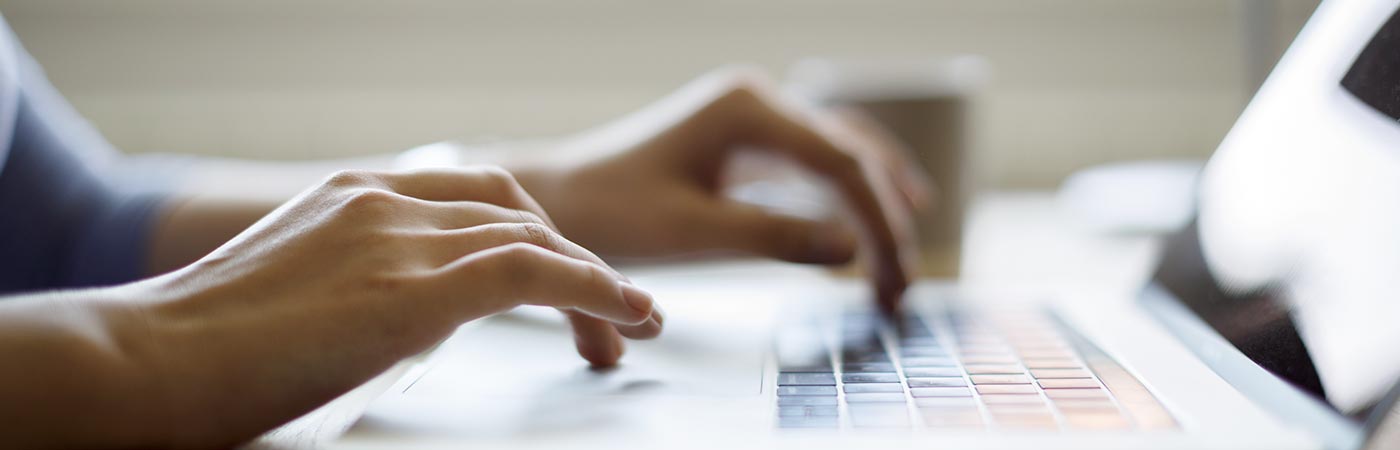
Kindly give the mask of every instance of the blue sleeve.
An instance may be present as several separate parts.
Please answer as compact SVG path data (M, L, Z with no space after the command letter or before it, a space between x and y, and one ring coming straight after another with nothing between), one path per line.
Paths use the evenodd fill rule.
M0 60L4 72L17 75L17 89L0 89L0 107L12 112L7 119L10 133L0 154L0 294L42 290L118 284L144 277L151 230L164 202L165 174L172 173L157 164L128 164L130 159L116 151L64 101L6 27L0 30L0 46L10 47Z

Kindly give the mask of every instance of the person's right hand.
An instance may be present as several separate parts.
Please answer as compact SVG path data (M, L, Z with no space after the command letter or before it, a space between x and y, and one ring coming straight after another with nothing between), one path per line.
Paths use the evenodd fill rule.
M543 211L503 169L477 167L402 173L342 172L283 206L206 257L179 271L126 287L134 298L114 322L126 353L132 356L133 378L151 380L145 386L159 395L158 419L172 425L168 444L235 444L308 411L380 373L400 359L422 351L449 335L459 324L525 304L552 306L568 314L580 353L593 364L615 364L622 351L621 335L646 339L660 333L662 318L651 298L587 250L558 235Z

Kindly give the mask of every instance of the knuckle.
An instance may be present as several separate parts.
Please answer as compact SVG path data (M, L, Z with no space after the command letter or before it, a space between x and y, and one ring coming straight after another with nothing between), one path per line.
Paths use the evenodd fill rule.
M577 262L583 265L585 269L586 281L588 285L599 289L604 292L612 288L615 283L614 278L611 273L599 265L583 262Z
M541 225L547 228L546 223L542 217L532 211L524 210L514 210L518 220L520 223L535 224Z
M357 189L350 193L342 205L342 208L348 211L373 213L386 212L402 200L397 194L378 189L367 189Z
M519 242L527 243L547 249L557 249L559 246L559 240L555 233L545 225L539 223L531 222L516 225Z
M722 80L728 86L731 91L742 90L747 90L751 93L756 93L761 89L765 89L773 83L766 71L757 65L744 63L734 63L715 69L714 74Z
M505 278L519 282L527 281L533 278L533 274L538 270L538 265L542 262L539 247L530 244L520 243L511 243L501 248L495 261L495 267Z
M473 180L473 185L477 195L489 203L513 208L522 206L527 203L524 199L526 195L524 189L519 183L515 176L507 170L498 166L486 165L469 167L466 174Z
M340 170L329 176L323 184L327 186L341 188L348 188L372 185L378 180L378 176L369 171L361 170Z
M762 81L750 76L745 76L741 77L735 77L727 81L727 84L720 99L721 102L731 104L745 106L763 103L764 99L764 91L765 87Z
M484 187L496 193L513 193L519 186L518 182L512 173L498 166L481 166L475 169L475 175L481 182Z

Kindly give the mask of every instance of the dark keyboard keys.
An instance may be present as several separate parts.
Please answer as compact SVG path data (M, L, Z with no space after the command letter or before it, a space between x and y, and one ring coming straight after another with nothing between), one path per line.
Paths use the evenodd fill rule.
M906 403L906 396L902 393L847 393L845 398L847 403Z
M836 382L834 374L828 373L780 372L777 381L779 386L794 386L798 385L819 386L835 386Z
M843 374L842 379L843 383L899 383L900 379L897 373L890 372L886 373L847 373Z
M856 393L903 393L904 389L902 384L896 382L894 383L849 383L843 385L844 391L849 394Z
M837 396L837 391L835 386L816 385L787 385L787 386L778 386L777 393L778 396Z
M843 372L851 373L852 372L894 372L896 367L891 363L886 362L882 363L856 363L844 364L842 367Z

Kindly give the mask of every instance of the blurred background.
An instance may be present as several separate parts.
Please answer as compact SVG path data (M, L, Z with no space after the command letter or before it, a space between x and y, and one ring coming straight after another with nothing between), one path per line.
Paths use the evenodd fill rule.
M781 78L795 62L809 57L917 60L969 54L984 57L990 74L972 96L969 124L975 184L989 188L1052 188L1074 170L1103 162L1149 158L1202 157L1214 149L1259 83L1314 8L1316 0L1075 0L1057 1L833 0L587 1L157 0L2 0L0 10L66 96L119 147L129 152L165 151L254 158L297 159L390 152L437 140L552 136L579 131L638 108L708 69L731 62L757 63Z

